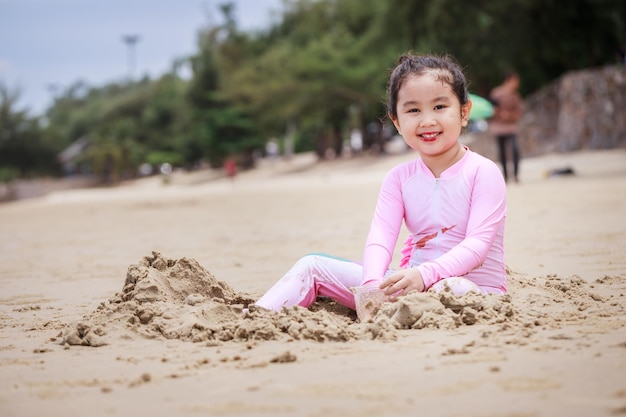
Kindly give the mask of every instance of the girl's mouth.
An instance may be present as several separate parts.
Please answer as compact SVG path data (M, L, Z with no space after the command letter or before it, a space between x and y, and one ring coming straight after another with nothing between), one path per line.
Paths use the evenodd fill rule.
M439 135L439 132L426 132L428 133L423 133L420 135L422 139L426 142L430 142L436 140L436 139Z

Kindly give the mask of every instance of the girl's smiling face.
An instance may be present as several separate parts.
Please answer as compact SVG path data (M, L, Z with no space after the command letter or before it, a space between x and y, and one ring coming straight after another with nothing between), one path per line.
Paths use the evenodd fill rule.
M419 152L423 159L431 159L456 153L461 145L458 141L462 127L467 126L471 105L470 101L463 106L449 85L437 76L437 71L429 71L421 75L411 75L407 77L398 92L397 109L397 117L390 116L395 126L406 142L411 148Z

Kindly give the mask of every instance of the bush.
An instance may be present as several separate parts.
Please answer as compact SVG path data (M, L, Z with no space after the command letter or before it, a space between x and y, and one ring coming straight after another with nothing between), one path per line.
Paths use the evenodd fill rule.
M7 184L13 181L17 178L18 178L19 174L18 170L12 167L0 167L0 183L7 183Z
M145 162L153 166L160 166L161 164L168 163L174 166L179 166L183 165L184 161L184 156L176 152L166 151L152 151L147 154Z

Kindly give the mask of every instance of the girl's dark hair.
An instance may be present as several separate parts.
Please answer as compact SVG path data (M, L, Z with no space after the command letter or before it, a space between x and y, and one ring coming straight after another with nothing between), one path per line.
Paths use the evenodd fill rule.
M397 119L397 106L398 94L400 89L408 77L414 75L422 75L426 73L434 73L437 79L450 85L454 93L457 97L461 105L465 105L468 101L468 95L466 78L460 66L452 56L448 55L416 55L409 53L400 57L395 68L392 71L389 80L387 93L388 97L387 111L390 116Z

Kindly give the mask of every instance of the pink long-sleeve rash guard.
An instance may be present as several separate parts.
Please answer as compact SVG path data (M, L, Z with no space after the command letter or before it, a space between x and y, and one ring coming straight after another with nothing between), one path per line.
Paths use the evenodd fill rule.
M506 186L498 166L490 160L468 149L462 159L442 173L440 177L436 179L420 158L397 166L388 173L382 185L364 252L364 267L363 285L379 285L389 268L403 219L410 233L403 251L405 255L399 267L418 267L427 289L441 279L457 276L467 278L485 290L495 289L506 292L506 271L504 255L504 228L506 213Z

